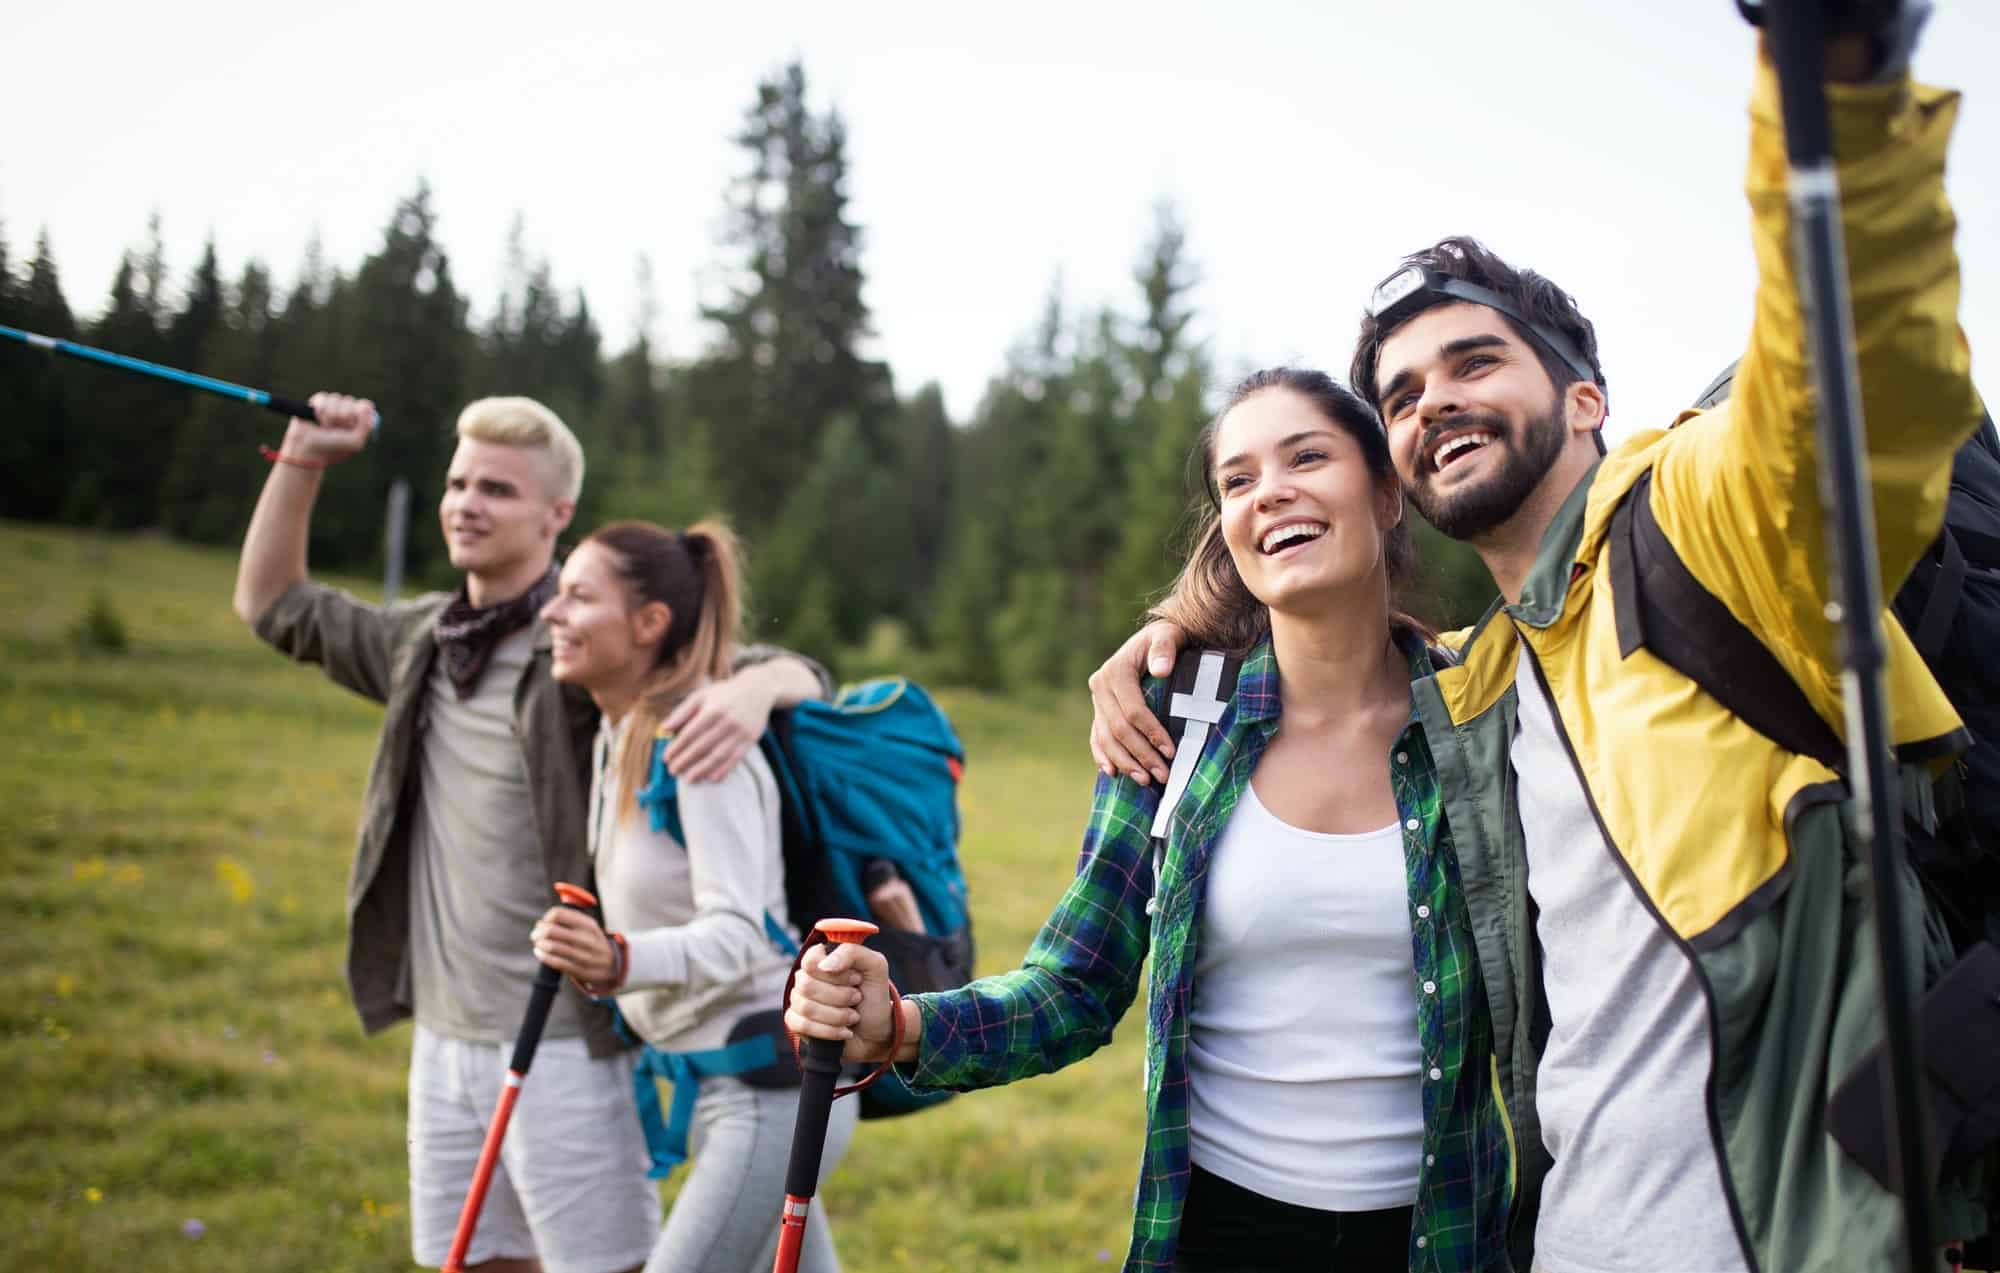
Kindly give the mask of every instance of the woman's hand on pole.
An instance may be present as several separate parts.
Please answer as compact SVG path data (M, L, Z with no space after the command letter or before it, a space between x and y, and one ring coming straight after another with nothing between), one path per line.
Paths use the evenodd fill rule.
M859 944L842 944L831 948L818 944L806 952L795 977L785 1015L786 1028L798 1036L844 1041L843 1060L874 1063L887 1058L894 1035L887 960L880 952ZM905 1051L914 1052L915 1040L906 1028Z
M279 453L287 458L322 465L337 463L359 452L367 443L378 413L371 400L321 391L308 400L319 422L291 418Z
M599 986L613 982L618 974L617 955L611 939L593 917L571 907L555 906L546 911L531 931L534 953L540 962L586 985Z
M1145 701L1140 678L1149 671L1156 676L1170 675L1183 638L1179 629L1164 620L1154 620L1132 636L1088 678L1094 714L1089 736L1092 757L1102 773L1122 772L1143 786L1151 777L1165 783L1174 746L1168 734Z

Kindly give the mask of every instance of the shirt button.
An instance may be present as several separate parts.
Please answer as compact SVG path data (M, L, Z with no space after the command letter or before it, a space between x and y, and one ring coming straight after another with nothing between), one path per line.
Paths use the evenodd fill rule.
M1426 1154L1425 1159L1425 1166L1434 1166L1436 1161L1435 1154Z
M1434 995L1437 990L1436 982L1431 980L1426 980L1423 984L1424 993L1428 995Z
M1409 759L1407 751L1398 751L1395 756L1397 764L1407 764Z
M1432 1081L1439 1081L1442 1077L1441 1069L1437 1067L1433 1067L1428 1071L1429 1077Z
M1416 1239L1415 1245L1420 1249L1427 1247L1427 1236L1419 1235Z
M1416 818L1407 819L1404 825L1407 830L1414 832L1420 828L1420 823Z
M1416 913L1419 918L1429 918L1432 909L1426 904L1421 904L1416 908Z

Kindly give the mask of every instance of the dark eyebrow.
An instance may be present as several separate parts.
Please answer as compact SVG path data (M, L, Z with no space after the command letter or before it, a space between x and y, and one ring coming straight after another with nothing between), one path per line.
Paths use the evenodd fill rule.
M1464 337L1447 343L1440 348L1440 355L1448 359L1476 349L1496 347L1503 347L1508 343L1503 336L1493 333L1484 333L1477 335Z
M1296 432L1281 439L1277 444L1280 449L1289 448L1310 438L1333 433L1333 428L1320 428ZM1215 469L1219 472L1248 461L1249 455L1246 451L1229 457L1217 463Z
M1503 336L1493 333L1483 333L1476 335L1462 337L1446 343L1439 348L1439 359L1448 360L1477 349L1507 346L1507 341ZM1382 390L1377 403L1378 409L1391 401L1416 376L1412 370L1405 368L1397 373Z

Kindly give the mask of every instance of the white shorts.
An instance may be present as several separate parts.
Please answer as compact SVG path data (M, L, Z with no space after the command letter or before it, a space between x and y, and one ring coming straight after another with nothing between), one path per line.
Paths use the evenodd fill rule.
M542 1039L514 1109L466 1259L468 1266L500 1257L539 1258L546 1273L617 1273L644 1264L660 1227L661 1209L656 1185L646 1177L648 1160L633 1095L634 1053L593 1059L583 1038ZM409 1146L413 1260L421 1266L441 1266L448 1253L507 1069L513 1045L475 1043L444 1037L418 1025L413 1042L409 1083Z

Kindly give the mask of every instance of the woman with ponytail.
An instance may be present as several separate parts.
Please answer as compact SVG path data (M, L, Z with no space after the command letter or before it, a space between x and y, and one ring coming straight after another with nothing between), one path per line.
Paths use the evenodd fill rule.
M962 1089L1003 1083L1066 1066L1104 1045L1137 995L1147 963L1147 1131L1127 1270L1423 1270L1427 1273L1506 1269L1514 1154L1491 1064L1493 1040L1435 768L1411 703L1410 683L1434 668L1427 630L1395 609L1394 592L1415 564L1401 493L1378 417L1362 400L1321 372L1277 367L1245 379L1196 445L1206 490L1194 547L1163 613L1197 646L1241 655L1239 676L1199 751L1157 857L1150 836L1161 788L1109 770L1100 774L1077 875L1019 969L950 992L904 997L898 1060L913 1085ZM849 1060L880 1060L896 1037L881 956L860 946L807 952L785 1019L793 1031L845 1041ZM1165 716L1166 685L1147 686L1150 707Z
M604 924L572 908L552 907L534 928L535 955L597 996L615 995L625 1021L674 1065L677 1101L684 1083L699 1084L691 1112L693 1165L645 1267L651 1273L681 1270L758 1273L769 1267L779 1226L785 1156L796 1107L797 1087L754 1086L732 1071L732 1045L757 1036L738 1028L779 999L790 962L770 934L788 931L778 789L768 764L754 746L718 780L672 783L660 761L661 725L689 693L728 674L740 631L743 590L737 540L725 525L706 521L679 533L648 523L620 521L589 535L562 566L557 594L541 613L552 636L554 677L589 692L602 716L593 752L589 836ZM800 1268L833 1273L839 1268L827 1226L816 1216ZM827 1168L839 1160L853 1128L855 1102L837 1103L827 1142Z

